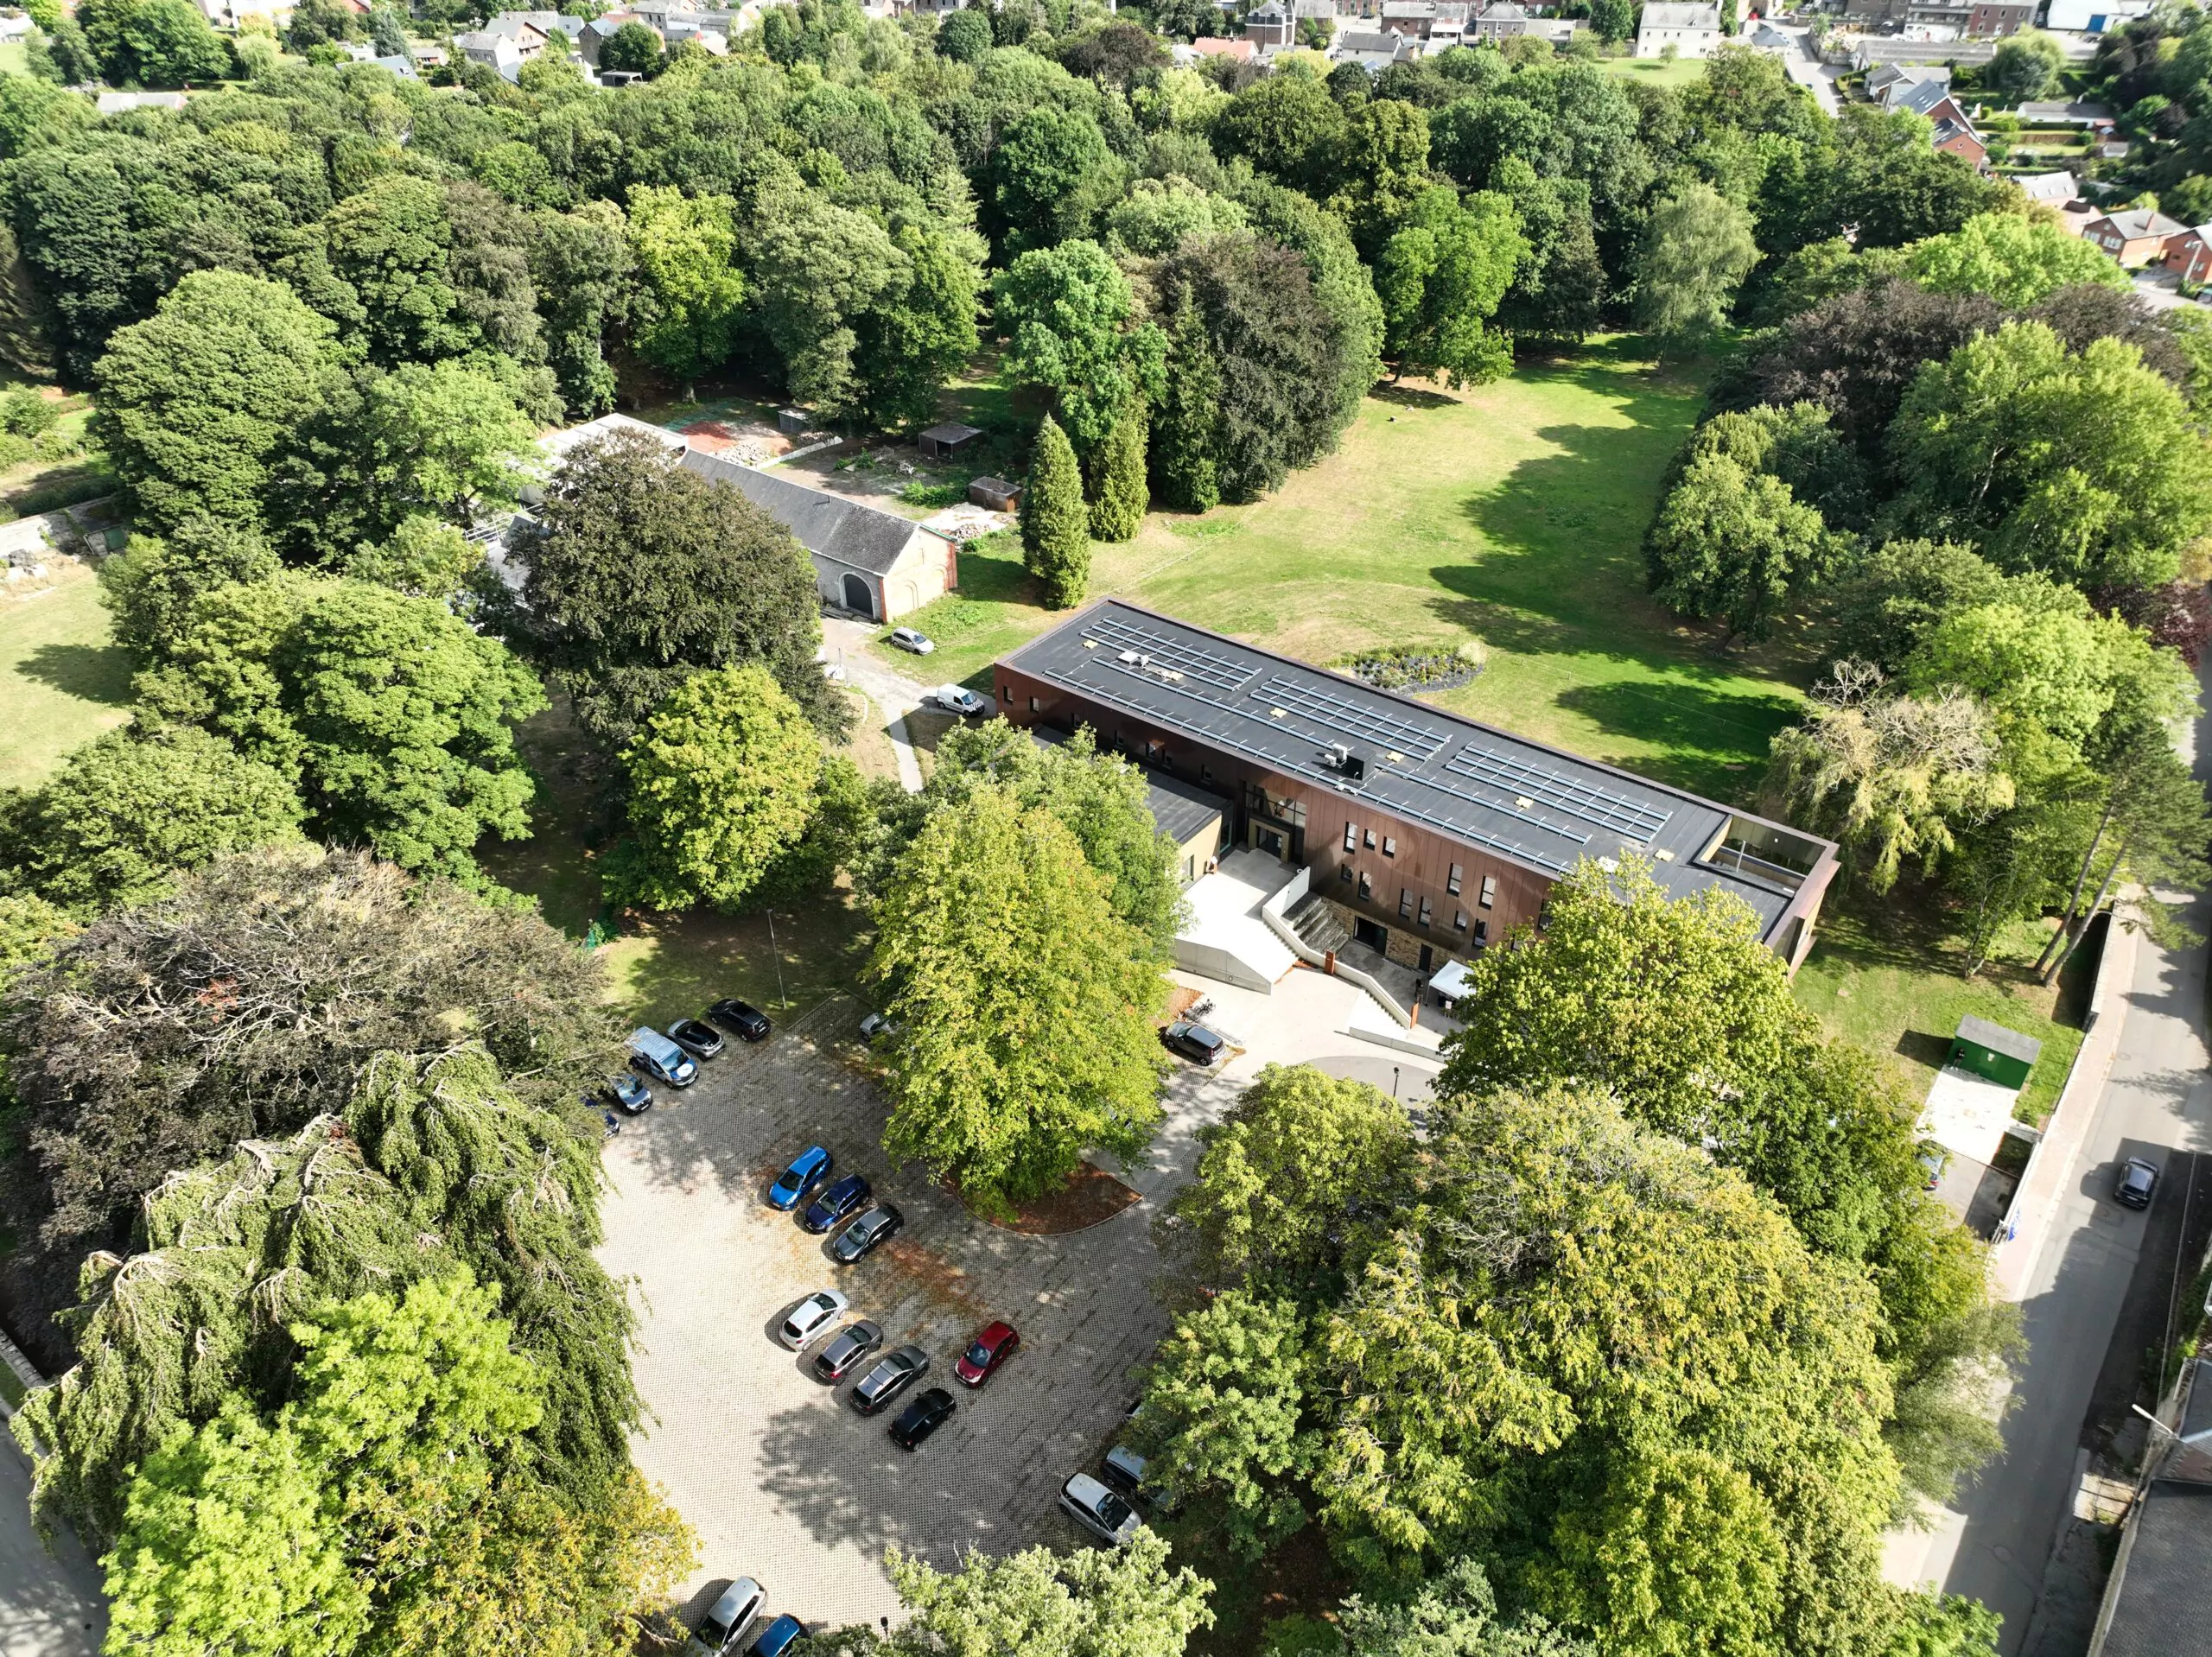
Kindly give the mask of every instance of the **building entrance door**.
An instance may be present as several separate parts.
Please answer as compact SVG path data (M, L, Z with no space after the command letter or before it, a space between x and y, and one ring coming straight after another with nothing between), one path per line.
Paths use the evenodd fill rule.
M1251 841L1255 849L1280 860L1286 856L1286 841L1284 834L1280 830L1262 822L1255 822L1251 826Z
M1357 918L1355 924L1355 935L1357 941L1381 953L1387 953L1388 936L1386 929L1379 924L1363 918Z
M1433 956L1432 946L1425 943L1420 947L1418 963L1418 969L1425 975L1432 970Z

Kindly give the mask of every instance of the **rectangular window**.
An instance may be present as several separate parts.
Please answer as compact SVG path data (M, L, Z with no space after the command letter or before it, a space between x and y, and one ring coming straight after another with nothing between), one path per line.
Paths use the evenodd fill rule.
M1487 937L1487 920L1477 919L1474 928L1474 940L1478 943L1485 942Z
M1496 895L1496 880L1494 876L1484 875L1481 881L1478 905L1484 909L1493 906Z
M1344 849L1349 852L1357 850L1358 828L1357 824L1348 821L1345 828L1344 841Z
M1363 845L1369 849L1374 849L1376 844L1375 833L1371 830L1367 830L1363 832Z
M1432 908L1429 899L1424 897L1420 900L1417 920L1419 925L1424 928L1430 927L1432 921Z
M1209 765L1202 764L1199 769L1199 779L1202 784L1211 784L1213 780L1211 772Z
M1383 855L1394 857L1396 850L1395 837L1386 835L1383 838L1382 848Z
M1361 873L1358 876L1358 896L1363 900L1370 899L1372 894L1371 879L1366 873Z
M1463 867L1457 863L1452 863L1449 867L1447 883L1447 892L1451 895L1459 895L1461 892L1463 874Z
M1350 884L1354 877L1353 869L1348 865L1339 865L1339 870L1340 879L1343 883Z
M1402 918L1407 917L1411 912L1413 896L1409 887L1402 886L1400 898L1398 903L1398 913Z
M1452 924L1455 930L1464 932L1467 930L1468 919L1465 911L1455 909Z
M1041 712L1040 699L1035 696L1030 696L1028 700L1028 710L1033 715Z

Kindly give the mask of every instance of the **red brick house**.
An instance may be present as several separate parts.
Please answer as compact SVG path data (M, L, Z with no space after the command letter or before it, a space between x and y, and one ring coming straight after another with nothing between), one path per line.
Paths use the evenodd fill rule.
M2187 229L2166 238L2163 263L2177 272L2182 281L2198 285L2212 280L2212 223Z
M2152 209L2131 209L2094 216L2082 227L2082 238L2099 247L2124 268L2137 268L2166 257L2168 239L2187 232L2190 228Z

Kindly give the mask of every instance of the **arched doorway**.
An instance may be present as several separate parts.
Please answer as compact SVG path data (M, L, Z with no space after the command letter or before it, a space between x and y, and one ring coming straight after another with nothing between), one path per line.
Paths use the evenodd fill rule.
M848 573L842 578L844 606L871 619L876 619L876 612L872 591L867 581L859 575Z

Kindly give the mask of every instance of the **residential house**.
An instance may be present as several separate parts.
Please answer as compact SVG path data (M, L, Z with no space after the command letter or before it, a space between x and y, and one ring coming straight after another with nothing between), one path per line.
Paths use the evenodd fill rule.
M1469 44L1491 43L1533 33L1535 27L1528 10L1514 0L1493 0L1471 16L1466 29Z
M504 11L493 16L478 33L513 40L523 61L533 60L543 53L552 35L562 33L557 20L561 15L556 12Z
M2015 177L2012 181L2031 201L2060 211L2080 197L2080 183L2071 172L2062 169L2055 172Z
M2101 35L2137 17L2146 16L2153 10L2154 0L2050 0L2044 27L2052 31Z
M2163 261L2166 267L2177 272L2180 280L2198 286L2212 281L2212 223L2189 228L2167 238Z
M1670 45L1680 58L1707 59L1724 41L1717 4L1678 3L1675 0L1650 0L1641 11L1634 55L1638 58L1658 58Z
M2148 1474L2129 1509L2088 1647L2088 1657L2174 1657L2206 1649L2205 1633L2212 1628L2212 1362L2197 1358L2183 1372L2177 1425L2158 1423L2145 1452Z
M289 0L197 0L198 9L212 27L234 29L250 19L260 19L278 29L289 24L294 8Z
M1433 0L1384 0L1381 11L1381 25L1384 31L1421 40L1427 38L1437 9Z
M1869 73L1866 82L1870 95L1885 108L1920 115L1931 123L1933 148L1938 152L1956 155L1978 168L1986 168L1986 148L1964 108L1951 91L1949 67L1943 66L1909 65L1882 65Z
M2187 233L2190 228L2156 211L2137 208L2099 214L2091 218L2082 227L2082 238L2101 248L2124 268L2134 269L2164 257L2169 238Z
M1929 36L1944 39L1998 39L2012 34L2033 22L2037 0L1845 0L1844 15L1847 22L1861 26L1891 24L1925 31Z
M1477 37L1473 34L1472 6L1455 0L1440 0L1429 25L1426 41L1427 54L1435 54L1453 47L1465 45Z
M1185 48L1192 59L1222 57L1241 61L1250 61L1256 58L1259 48L1253 41L1247 39L1230 40L1203 35L1195 40Z
M1935 123L1931 136L1932 149L1936 152L1953 155L1967 162L1978 170L1987 171L1987 147L1971 126L1962 117L1956 120L1946 118Z
M1948 64L1929 64L1882 62L1867 68L1863 81L1864 94L1872 101L1886 105L1891 97L1901 87L1917 81L1932 81L1948 89L1953 73Z
M398 79L419 79L415 63L408 56L394 54L373 57L367 60L374 66L385 70Z
M1294 38L1295 23L1292 14L1277 0L1267 0L1264 3L1246 15L1243 23L1243 38L1259 47L1281 47L1291 44Z
M1353 938L1421 974L1471 957L1537 918L1554 885L1586 858L1611 869L1630 856L1645 860L1660 887L1675 896L1724 890L1749 905L1761 939L1794 969L1806 955L1837 858L1832 842L1109 597L1010 652L993 670L998 709L1014 725L1069 733L1089 727L1101 747L1228 803L1223 841L1305 873L1313 895L1287 919L1314 924L1338 943Z
M575 40L576 49L586 64L595 69L599 67L601 51L606 42L626 24L639 23L651 29L660 38L660 30L633 10L617 10L589 21Z
M1330 54L1335 60L1357 62L1374 74L1395 63L1410 62L1420 55L1421 43L1406 35L1379 29L1342 29L1334 36Z
M454 43L467 62L489 67L511 83L518 80L521 66L525 61L520 43L507 35L478 29L455 36ZM543 45L542 35L537 42L541 52Z
M2026 127L2075 126L2092 130L2110 130L2115 123L2112 109L2101 105L2080 101L2056 100L2022 103L2013 112Z

